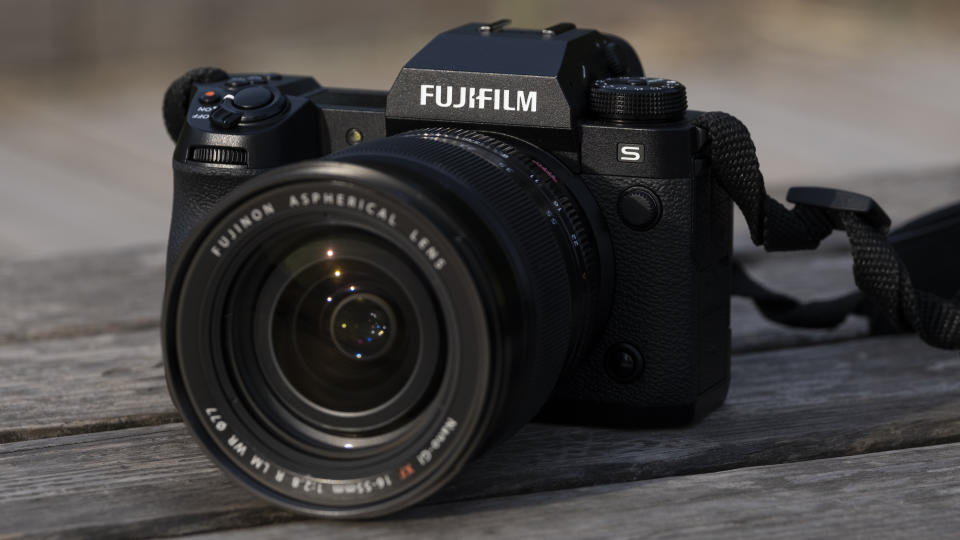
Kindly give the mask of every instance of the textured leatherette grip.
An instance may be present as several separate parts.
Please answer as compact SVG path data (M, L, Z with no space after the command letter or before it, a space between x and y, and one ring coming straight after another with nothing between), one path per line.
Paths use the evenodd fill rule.
M701 395L715 386L726 384L729 371L729 264L731 217L730 201L706 177L661 179L585 175L584 179L596 198L606 218L615 249L616 281L611 318L594 350L560 386L556 396L559 403L580 404L583 410L595 405L635 416L639 423L649 421L671 423L668 415L680 420L691 420ZM662 205L662 220L650 230L637 231L624 224L618 213L619 196L626 188L643 185L656 193ZM644 368L635 382L617 383L604 372L604 356L610 347L622 343L632 344L642 353ZM591 421L587 412L580 419Z
M170 272L190 234L217 203L245 181L265 171L259 169L223 168L187 163L173 160L174 186L173 208L167 254L167 272Z

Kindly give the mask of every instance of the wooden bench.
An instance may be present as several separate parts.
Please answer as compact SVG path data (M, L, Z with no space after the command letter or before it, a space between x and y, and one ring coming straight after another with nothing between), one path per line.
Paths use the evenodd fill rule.
M785 329L762 319L748 301L733 299L733 381L726 405L695 426L662 430L624 430L533 424L468 467L460 477L425 504L391 518L359 523L306 520L267 505L227 478L201 452L182 425L168 397L163 376L158 325L164 254L162 246L0 266L0 538L31 536L149 537L202 534L235 538L285 538L297 535L351 538L446 536L669 537L739 537L952 536L960 527L960 354L930 348L911 336L868 337L865 322L853 319L834 332ZM851 290L850 261L840 236L815 253L757 254L738 231L737 250L752 273L771 286L809 299ZM924 172L912 181L924 194L903 187L902 176L851 181L843 186L873 194L898 219L960 197L960 171Z

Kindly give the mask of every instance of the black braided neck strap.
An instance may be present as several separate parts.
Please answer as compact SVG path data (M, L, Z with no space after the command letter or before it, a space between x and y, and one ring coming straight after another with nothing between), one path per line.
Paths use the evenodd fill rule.
M960 349L960 302L948 300L914 287L908 269L886 235L889 221L880 209L868 198L845 192L820 190L856 198L855 202L869 201L872 208L868 211L839 204L808 204L798 201L794 208L788 209L767 195L754 146L747 128L736 117L720 112L709 112L697 117L692 123L707 132L709 141L707 151L711 164L713 178L740 208L747 222L753 242L769 251L813 249L834 230L845 230L852 248L854 279L862 294L851 294L835 300L803 304L789 297L771 292L751 280L738 265L734 269L734 289L753 300L767 317L785 324L808 327L833 327L851 312L883 317L892 331L913 331L929 345L947 349ZM960 249L954 242L941 249ZM936 264L932 253L928 262ZM950 276L955 284L959 276Z

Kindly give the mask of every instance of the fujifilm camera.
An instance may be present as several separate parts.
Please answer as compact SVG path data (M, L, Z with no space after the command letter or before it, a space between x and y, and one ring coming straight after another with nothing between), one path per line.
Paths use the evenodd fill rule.
M684 86L674 80L646 77L635 51L621 38L565 23L538 30L511 29L501 22L465 25L438 35L406 64L388 92L326 87L311 77L271 73L227 74L213 67L193 70L172 85L165 99L165 121L176 142L173 160L175 192L170 236L163 336L169 389L189 428L216 463L241 483L275 504L306 514L333 517L375 517L410 506L445 486L470 459L531 420L625 426L674 425L694 421L722 404L729 385L732 204L711 180L704 133L693 125Z

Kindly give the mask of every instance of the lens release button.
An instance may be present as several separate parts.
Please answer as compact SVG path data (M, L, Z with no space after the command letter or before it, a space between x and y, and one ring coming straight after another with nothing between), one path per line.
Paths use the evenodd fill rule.
M261 86L256 86L243 89L236 93L233 102L234 106L240 109L254 109L266 106L273 101L274 95L268 88Z

